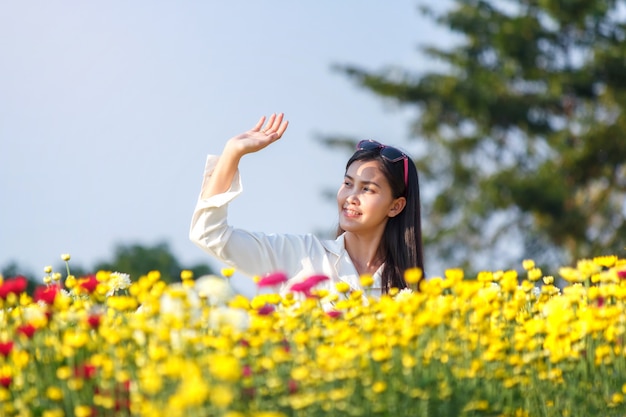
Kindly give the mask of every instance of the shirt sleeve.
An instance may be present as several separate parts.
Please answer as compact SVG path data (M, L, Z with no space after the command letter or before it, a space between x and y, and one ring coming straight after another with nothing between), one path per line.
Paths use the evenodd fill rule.
M281 271L291 277L298 273L303 267L303 261L311 250L312 240L306 236L279 234L253 233L229 226L227 218L228 211L228 204L241 193L243 189L238 171L229 189L224 193L215 195L204 199L200 197L197 202L193 213L189 235L191 241L204 251L248 276L261 275L271 272ZM218 157L211 155L207 158L205 170L204 181L208 179L215 167Z

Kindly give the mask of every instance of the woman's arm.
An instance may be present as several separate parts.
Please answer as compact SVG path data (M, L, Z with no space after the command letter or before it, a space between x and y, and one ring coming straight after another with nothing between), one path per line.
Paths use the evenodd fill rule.
M204 183L201 192L201 198L205 199L226 192L229 188L237 170L240 159L246 154L256 152L262 149L281 138L288 126L288 121L283 121L284 114L271 114L264 128L263 125L266 120L265 116L261 117L255 126L251 129L228 140L211 176Z

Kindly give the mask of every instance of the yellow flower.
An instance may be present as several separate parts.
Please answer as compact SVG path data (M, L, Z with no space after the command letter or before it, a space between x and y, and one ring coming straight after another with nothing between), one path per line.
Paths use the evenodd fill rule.
M624 402L624 395L621 393L613 393L611 397L611 403L616 404L620 404Z
M535 281L539 280L542 276L542 273L541 269L537 268L533 268L529 270L528 270L527 274L530 281Z
M184 280L193 279L193 271L189 270L182 270L180 274L181 279Z
M78 405L80 406L75 406L74 411L74 416L77 417L89 417L92 415L92 411L93 411L91 407L86 405Z
M535 268L535 264L534 260L526 259L527 260L523 260L522 265L525 270L528 271Z
M482 271L478 273L477 277L477 281L482 282L492 282L494 281L494 277L492 272L488 271Z
M610 256L601 256L593 258L593 262L598 265L601 266L609 268L615 265L618 259L617 256L613 255L608 255Z
M562 267L559 269L559 273L563 279L570 283L579 283L583 282L588 278L585 276L583 276L579 270L571 267Z
M42 414L42 417L64 417L65 415L64 411L61 409L53 409L49 410L45 410Z
M221 380L235 382L241 377L241 364L237 358L223 354L217 354L212 356L210 361L209 372L215 377ZM269 359L268 357L263 359Z
M75 287L77 283L76 279L74 275L68 275L66 278L65 282L65 286L69 289L71 289Z
M347 283L342 281L335 284L336 290L340 293L345 293L350 291L350 285Z
M226 267L221 269L221 273L224 277L229 278L233 276L235 272L235 269L230 267Z
M68 329L63 336L63 345L74 348L79 348L85 345L88 341L88 336L86 332L80 330L74 329Z
M376 381L372 386L372 391L377 394L379 394L383 392L387 389L387 384L383 381Z
M221 408L225 408L231 404L235 396L233 391L230 387L219 385L212 389L209 396L212 403L217 406Z
M309 368L305 366L300 366L292 369L291 373L291 377L296 381L300 381L304 380L309 377L310 371L309 373Z
M72 370L67 366L62 366L57 369L56 374L57 378L61 380L65 380L69 379L72 375Z
M463 411L464 413L474 411L483 411L488 410L489 406L489 405L488 401L484 400L474 400L469 402L464 406Z
M456 282L462 281L464 277L464 272L462 269L458 268L453 268L455 269L446 269L444 274L446 279Z
M414 267L416 268L410 268L406 270L404 274L404 278L408 285L409 284L415 284L419 283L422 278L423 274L423 272L420 268Z
M363 288L367 288L372 286L374 282L373 276L369 274L365 274L360 276L360 283Z
M63 393L61 389L59 387L55 386L49 386L46 391L46 395L50 400L57 401L61 400L63 397Z
M70 254L62 254L61 257L62 260L66 262L70 260Z

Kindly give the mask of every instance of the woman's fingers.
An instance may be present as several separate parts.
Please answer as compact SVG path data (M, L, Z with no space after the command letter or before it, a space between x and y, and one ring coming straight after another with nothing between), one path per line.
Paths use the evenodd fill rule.
M255 126L252 130L253 131L260 131L260 130L264 123L266 119L265 115L264 117L263 115L259 120Z
M283 134L287 128L289 123L288 121L285 121L280 124L276 133L278 134L278 138L280 138Z
M262 132L266 134L270 134L273 133L272 128L274 124L277 117L275 113L273 113L269 118L266 123L264 129L263 127Z
M266 118L266 116L262 116L254 127L250 132L258 132L263 134L267 136L277 135L273 140L278 139L283 135L288 126L288 121L283 121L284 117L284 113L276 114L275 113Z

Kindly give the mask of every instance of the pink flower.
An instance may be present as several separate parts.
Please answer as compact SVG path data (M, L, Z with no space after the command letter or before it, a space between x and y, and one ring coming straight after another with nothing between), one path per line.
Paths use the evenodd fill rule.
M275 272L268 275L260 279L256 286L261 287L273 287L281 284L287 281L288 279L287 275L281 272Z
M258 309L257 308L257 313L260 315L268 315L275 311L275 307L270 304L266 304Z
M326 311L326 315L332 318L336 318L340 316L341 316L342 313L340 311L332 310L327 312Z
M313 275L306 279L308 280L305 281L308 281L312 283L313 285L314 286L322 282L329 280L329 277L325 275L320 274L318 275Z
M311 293L312 288L322 282L329 280L329 277L325 275L312 275L304 281L295 284L291 286L291 291L296 292L300 292L304 294L308 298L312 298L313 296Z
M618 277L622 280L626 280L626 269L624 269L617 271L617 273Z

